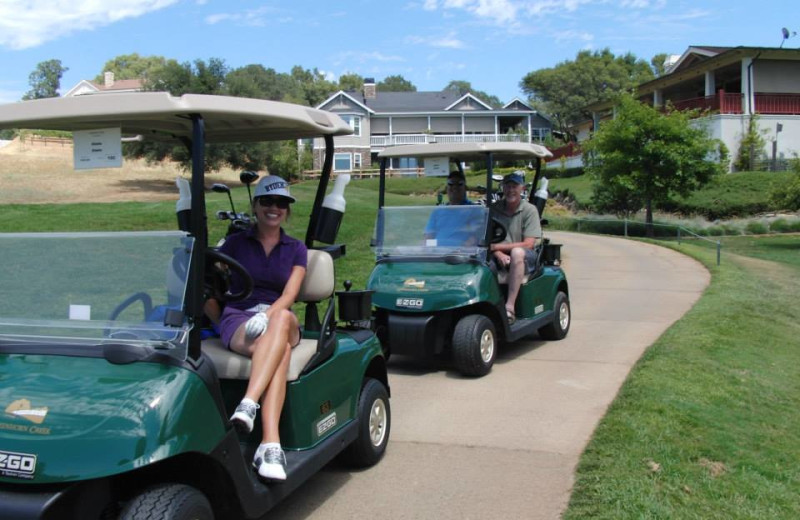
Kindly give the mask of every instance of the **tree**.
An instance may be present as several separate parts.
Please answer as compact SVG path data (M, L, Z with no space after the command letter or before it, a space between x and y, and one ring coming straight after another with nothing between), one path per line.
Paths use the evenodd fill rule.
M671 195L686 196L693 190L709 181L712 176L724 172L724 167L714 158L720 155L719 142L708 135L705 129L692 126L689 119L695 114L688 112L672 111L665 113L639 102L630 95L623 95L618 98L614 120L606 121L584 146L588 172L596 178L601 187L595 197L597 201L610 200L615 203L623 202L629 206L624 211L638 211L643 205L646 211L647 235L653 236L653 210L655 205L667 201Z
M345 91L355 91L357 92L362 90L364 83L364 78L358 74L352 73L347 73L339 76L339 89Z
M169 60L162 56L141 56L135 52L131 54L119 55L104 64L101 72L95 77L94 81L101 84L104 80L104 72L113 72L115 80L136 79L147 79L152 71L165 67L170 63L177 64L176 60Z
M291 77L297 85L296 93L285 99L287 101L314 107L318 105L323 101L331 94L337 90L337 85L325 78L325 75L316 68L309 70L304 69L300 66L296 66L291 69ZM298 93L300 96L299 100L297 97Z
M564 61L551 68L543 69L529 73L520 81L520 88L531 98L531 102L552 116L562 132L566 132L569 125L588 119L591 115L584 109L587 105L597 102L608 101L613 99L622 92L629 91L637 85L654 78L653 72L649 64L630 53L617 57L607 49L593 52L586 50L578 52L575 61Z
M650 62L654 73L656 77L662 77L666 72L666 62L669 57L668 53L659 53L652 58Z
M759 128L758 121L758 116L753 115L749 118L747 131L742 136L736 158L734 162L734 167L736 171L754 170L755 166L755 161L764 156L766 142Z
M37 64L36 68L29 76L29 82L31 89L22 97L25 100L56 97L59 95L60 81L64 73L70 69L62 66L61 60L56 59L52 59Z
M417 88L409 81L404 78L400 75L391 75L393 76L388 76L382 81L377 84L376 87L379 92L416 92Z
M494 108L500 108L503 104L497 96L491 95L479 90L473 89L470 82L461 80L453 80L442 90L447 91L453 91L457 92L462 96L468 93L470 93L481 100L487 103Z

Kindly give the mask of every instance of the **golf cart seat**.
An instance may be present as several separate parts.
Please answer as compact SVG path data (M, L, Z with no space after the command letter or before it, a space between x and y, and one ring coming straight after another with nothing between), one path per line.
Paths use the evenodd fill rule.
M334 272L333 259L327 252L309 249L307 271L297 299L298 302L319 302L331 297L334 290ZM218 377L222 379L249 379L251 364L250 358L228 350L222 343L221 338L209 338L202 341L202 350L214 364ZM295 381L317 351L318 339L301 339L300 343L293 348L287 377L287 381Z

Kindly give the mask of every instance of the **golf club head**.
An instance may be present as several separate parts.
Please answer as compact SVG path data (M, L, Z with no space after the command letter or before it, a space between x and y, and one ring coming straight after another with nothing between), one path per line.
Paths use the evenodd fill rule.
M259 175L255 172L249 170L241 172L239 178L242 183L248 186L258 179Z
M224 184L220 183L214 183L211 188L212 191L218 193L230 193L230 191L229 187Z

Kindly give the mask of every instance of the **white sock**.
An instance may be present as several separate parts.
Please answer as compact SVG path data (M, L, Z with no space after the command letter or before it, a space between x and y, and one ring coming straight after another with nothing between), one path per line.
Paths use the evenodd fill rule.
M246 397L242 399L241 403L244 404L251 404L257 406L255 407L259 407L258 403L257 403L249 398Z

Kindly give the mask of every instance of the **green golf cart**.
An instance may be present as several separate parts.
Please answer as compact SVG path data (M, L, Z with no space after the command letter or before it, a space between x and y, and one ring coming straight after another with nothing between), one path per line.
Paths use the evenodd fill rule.
M375 328L386 354L428 357L451 353L456 368L465 376L483 376L491 370L497 356L498 344L513 341L536 334L543 338L557 340L566 336L570 323L569 289L565 273L560 266L560 247L545 238L536 240L537 265L534 271L525 276L516 303L516 320L510 324L505 312L506 272L497 270L490 261L489 245L494 241L502 241L508 232L490 215L494 166L499 160L535 163L536 171L531 187L536 187L541 175L541 159L550 155L548 149L535 144L513 143L459 143L399 146L385 149L378 155L380 162L379 207L373 242L377 262L366 285L373 293ZM445 206L410 206L390 207L385 205L386 178L392 159L415 158L428 169L448 174L448 163L462 170L464 161L483 161L487 167L485 185L482 190L486 199L479 204ZM428 233L435 222L445 222L449 227L443 237ZM529 198L543 213L544 201L529 188Z
M58 129L74 132L76 163L117 162L121 137L183 143L192 155L190 196L179 205L179 230L136 232L0 233L0 518L89 519L165 519L258 518L338 455L357 466L369 466L381 460L390 434L389 386L382 348L370 329L357 326L365 319L350 300L370 299L367 291L334 292L334 260L345 251L329 237L320 245L320 214L332 164L333 136L351 133L339 116L301 106L261 100L199 95L171 96L165 93L135 93L45 99L0 106L0 128ZM287 481L280 483L261 482L250 463L261 434L259 424L251 435L240 436L227 420L247 387L251 360L226 350L217 337L203 337L203 303L210 295L224 302L246 297L253 280L237 262L208 246L204 181L205 144L310 138L324 136L327 154L304 243L309 247L308 270L298 300L305 303L303 342L293 350L279 432L287 457ZM247 280L245 291L231 295L227 282L232 269Z

